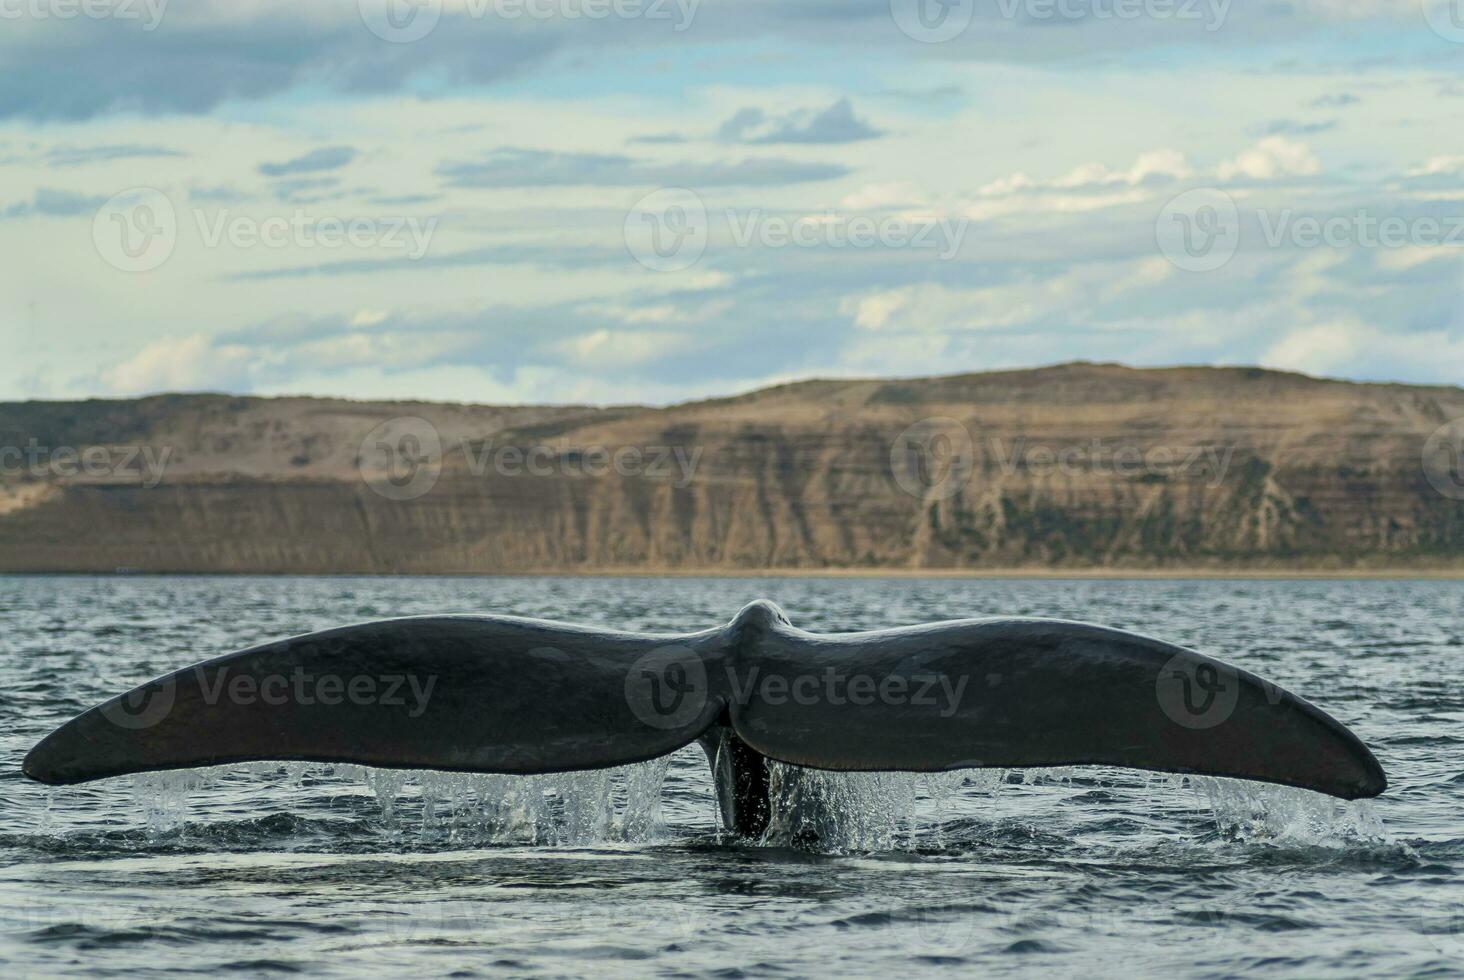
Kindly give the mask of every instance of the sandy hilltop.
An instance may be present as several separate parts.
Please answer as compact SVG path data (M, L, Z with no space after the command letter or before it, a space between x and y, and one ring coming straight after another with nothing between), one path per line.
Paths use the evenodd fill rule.
M1160 572L1464 573L1464 481L1449 423L1464 416L1464 388L1347 383L1247 368L1132 369L1113 365L1071 364L1041 369L910 380L815 380L667 408L507 407L173 394L136 400L0 404L0 571L379 573L872 571Z

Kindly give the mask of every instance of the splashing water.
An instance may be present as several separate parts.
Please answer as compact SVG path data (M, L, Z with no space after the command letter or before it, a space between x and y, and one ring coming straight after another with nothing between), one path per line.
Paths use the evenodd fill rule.
M770 761L770 788L771 818L763 843L805 847L831 853L903 850L943 846L942 829L948 804L966 787L978 786L992 793L1002 780L999 770L968 775L961 773L845 773L814 770Z
M1345 801L1291 787L1212 777L1190 777L1187 782L1207 800L1222 835L1244 842L1269 842L1278 844L1341 847L1356 843L1383 843L1389 839L1371 801Z
M10 779L0 805L0 959L5 975L77 976L99 955L112 973L345 975L502 972L523 975L780 973L785 975L914 976L936 969L989 976L1091 972L1139 977L1273 973L1295 976L1454 975L1464 958L1464 849L1457 668L1464 639L1464 590L1459 583L1013 582L962 580L813 581L474 579L159 579L8 578L0 590L0 674L9 695L0 700ZM166 774L53 790L17 778L24 751L80 708L114 694L123 676L138 679L267 637L384 615L478 609L656 631L700 628L769 593L815 629L863 629L989 612L1100 620L1223 654L1322 704L1379 753L1395 789L1361 806L1263 785L1088 768L912 776L789 772L780 782L778 825L763 846L720 834L709 767L695 746L649 768L528 779L268 764Z
M661 824L662 789L669 762L669 757L635 765L602 770L519 777L511 776L422 772L409 774L392 773L392 779L381 782L382 772L365 771L362 776L374 790L385 814L395 815L415 796L424 835L440 832L450 840L514 841L555 846L579 846L607 841L645 841L654 838Z
M662 827L662 795L671 756L644 763L603 770L520 776L378 769L365 766L256 763L231 768L234 773L282 782L296 791L322 785L366 789L376 802L382 827L402 840L412 831L422 840L453 846L514 843L550 846L653 841ZM946 825L962 803L985 804L988 813L1004 785L1072 790L1078 777L1088 786L1123 785L1122 776L1110 783L1070 767L1016 770L995 769L940 773L849 773L816 770L770 761L771 820L759 843L836 854L929 850L946 847ZM1212 777L1151 774L1143 784L1146 793L1189 791L1207 807L1222 838L1243 843L1335 847L1388 841L1381 821L1368 801L1347 802L1289 787ZM172 830L189 823L192 797L213 784L215 775L231 770L208 769L139 774L131 778L134 796L150 833Z
M607 841L645 841L653 838L661 825L662 790L670 756L645 763L603 770L530 776L515 776L378 769L365 766L256 763L230 769L257 778L280 777L297 791L311 784L364 787L375 797L383 827L400 835L414 822L421 838L450 844L521 843L554 846L576 846ZM133 776L133 792L151 832L172 830L188 822L192 795L211 785L216 775L230 770L182 770Z
M163 772L143 773L131 777L131 790L149 831L154 833L174 829L186 823L192 796L211 783L209 770L179 770Z

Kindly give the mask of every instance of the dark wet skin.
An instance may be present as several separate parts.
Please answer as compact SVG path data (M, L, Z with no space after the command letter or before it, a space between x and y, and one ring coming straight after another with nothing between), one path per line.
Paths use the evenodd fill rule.
M1377 796L1388 783L1374 756L1350 731L1314 706L1242 670L1162 641L1094 625L1042 619L982 619L852 634L811 634L795 628L775 604L759 600L721 628L677 636L635 634L509 617L425 617L380 621L282 640L186 668L86 712L47 737L24 760L27 777L51 784L79 783L128 773L259 760L349 762L396 768L522 774L601 768L645 761L699 740L713 765L724 824L730 830L755 837L768 825L768 760L835 771L939 771L968 768L1104 765L1252 779L1311 789L1346 799Z

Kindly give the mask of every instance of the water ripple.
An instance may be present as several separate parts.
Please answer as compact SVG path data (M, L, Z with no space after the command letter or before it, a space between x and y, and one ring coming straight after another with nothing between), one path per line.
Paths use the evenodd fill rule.
M1464 709L1458 678L1464 587L1452 582L1135 582L303 578L17 578L5 579L0 599L0 716L0 965L10 975L89 975L100 961L115 974L622 974L887 977L896 971L1224 976L1263 971L1310 977L1456 975L1464 966L1464 764L1458 760ZM710 781L698 750L623 771L523 779L395 773L346 767L254 765L47 790L18 778L18 761L31 743L70 715L131 684L207 655L350 620L446 611L495 611L663 632L708 627L759 595L775 598L806 628L855 629L1004 612L1102 621L1173 639L1249 666L1339 715L1379 752L1394 787L1375 803L1350 805L1279 787L1103 770L981 772L938 777L783 773L783 806L765 842L730 840L715 825ZM808 827L792 797L818 797L828 818Z

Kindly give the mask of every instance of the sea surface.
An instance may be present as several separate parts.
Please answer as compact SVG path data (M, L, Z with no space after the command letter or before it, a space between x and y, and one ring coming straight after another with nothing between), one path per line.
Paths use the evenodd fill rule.
M1464 971L1464 583L1403 581L1073 581L756 579L0 577L0 976L380 975L743 976L1083 975L1141 977L1457 975ZM371 618L443 612L513 613L656 632L714 626L758 596L777 600L798 626L824 632L995 614L1054 616L1094 621L1156 635L1235 662L1312 700L1356 731L1382 760L1392 786L1380 800L1348 805L1302 791L1102 769L817 777L835 829L816 844L731 839L719 832L705 758L693 747L663 761L609 772L528 778L415 775L340 767L261 764L50 789L23 780L18 766L28 746L77 712L154 675L263 640Z

